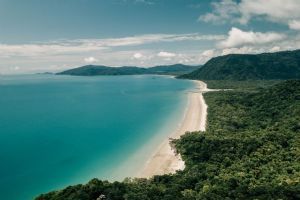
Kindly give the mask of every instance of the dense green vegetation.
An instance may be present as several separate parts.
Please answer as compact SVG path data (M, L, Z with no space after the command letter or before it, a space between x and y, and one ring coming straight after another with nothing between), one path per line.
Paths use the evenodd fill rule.
M266 88L278 83L282 82L284 80L247 80L243 81L229 80L209 80L205 81L210 89L225 89L244 90L256 90L259 88Z
M181 64L176 64L172 65L164 65L156 66L148 68L146 68L147 72L147 74L157 74L174 75L182 75L188 73L189 73L200 68L201 66L202 65L194 66L187 65Z
M105 195L106 199L147 200L161 199L166 200L229 199L300 199L300 80L289 80L265 88L261 87L253 88L255 83L251 83L250 89L206 93L205 98L208 105L208 122L207 131L188 133L181 137L181 139L172 141L178 151L182 156L186 164L186 169L173 175L154 176L150 179L127 179L122 182L116 182L112 183L95 179L84 185L71 186L64 189L39 196L36 200L95 200L101 195Z
M287 79L296 79L300 78L300 50L296 50L294 51L288 51L272 53L266 53L254 55L238 54L232 54L213 58L207 62L204 66L195 71L185 75L180 76L180 78L196 79L207 80L254 80Z
M180 64L174 64L176 65L157 66L148 68L134 67L110 67L104 66L88 65L68 70L58 73L58 75L69 75L86 76L107 75L130 75L149 74L153 74L174 75L179 75L192 72L193 71L199 68L201 66L191 66Z

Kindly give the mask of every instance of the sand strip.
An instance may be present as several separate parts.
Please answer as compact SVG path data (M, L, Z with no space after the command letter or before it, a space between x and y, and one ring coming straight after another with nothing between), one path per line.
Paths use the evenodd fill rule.
M200 81L194 81L197 83L197 87L194 91L189 91L188 96L188 104L182 122L174 133L169 136L172 138L180 138L180 136L184 134L188 131L204 131L206 124L207 106L204 100L202 93L208 91L207 86L204 82ZM178 170L184 169L185 165L180 156L175 154L171 147L169 143L169 137L161 144L147 162L142 170L138 172L137 177L143 177L148 178L154 175L159 175L171 173L174 173Z

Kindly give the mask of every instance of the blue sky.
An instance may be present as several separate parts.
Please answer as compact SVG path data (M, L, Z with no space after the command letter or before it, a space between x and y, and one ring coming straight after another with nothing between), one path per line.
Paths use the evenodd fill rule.
M0 0L0 73L28 73L46 71L57 71L87 64L100 64L114 66L134 65L146 67L161 64L183 63L188 64L202 64L212 57L232 53L257 53L296 49L300 47L300 0L294 0L165 0L28 0L24 1L14 0Z
M123 0L28 0L24 1L12 0L0 0L0 24L3 29L1 32L1 39L12 43L19 42L24 42L40 40L55 40L59 38L75 39L82 38L100 38L122 37L153 33L185 33L189 32L218 33L221 29L212 25L207 31L207 24L197 21L199 14L208 10L210 6L209 1L185 0L153 0L149 1Z

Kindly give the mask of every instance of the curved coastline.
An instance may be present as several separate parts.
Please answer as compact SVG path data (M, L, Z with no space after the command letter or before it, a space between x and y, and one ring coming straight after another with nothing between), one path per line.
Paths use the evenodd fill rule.
M206 126L207 106L203 97L202 93L208 91L206 83L199 81L194 81L197 86L193 91L188 91L188 102L187 107L185 111L183 119L181 123L176 130L169 135L170 138L178 139L182 135L187 132L198 131L204 131ZM174 151L171 147L169 143L169 138L166 138L153 153L144 166L136 175L137 177L144 178L149 178L155 175L161 175L165 174L174 173L178 170L183 170L185 167L184 161L182 160L180 155L176 155Z

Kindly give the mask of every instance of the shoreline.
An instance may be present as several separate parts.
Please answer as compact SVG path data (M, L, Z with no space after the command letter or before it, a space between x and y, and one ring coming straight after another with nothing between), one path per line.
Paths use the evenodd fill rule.
M193 80L197 85L193 91L188 91L188 102L184 114L183 118L180 124L175 131L170 134L168 138L163 141L154 152L143 167L136 175L136 177L143 178L149 178L155 175L161 175L165 174L174 173L178 170L183 170L185 167L184 161L182 160L180 154L176 155L174 151L171 147L169 143L170 138L177 139L179 138L187 132L198 131L205 131L207 110L207 106L204 100L202 93L208 91L206 83L199 81Z

